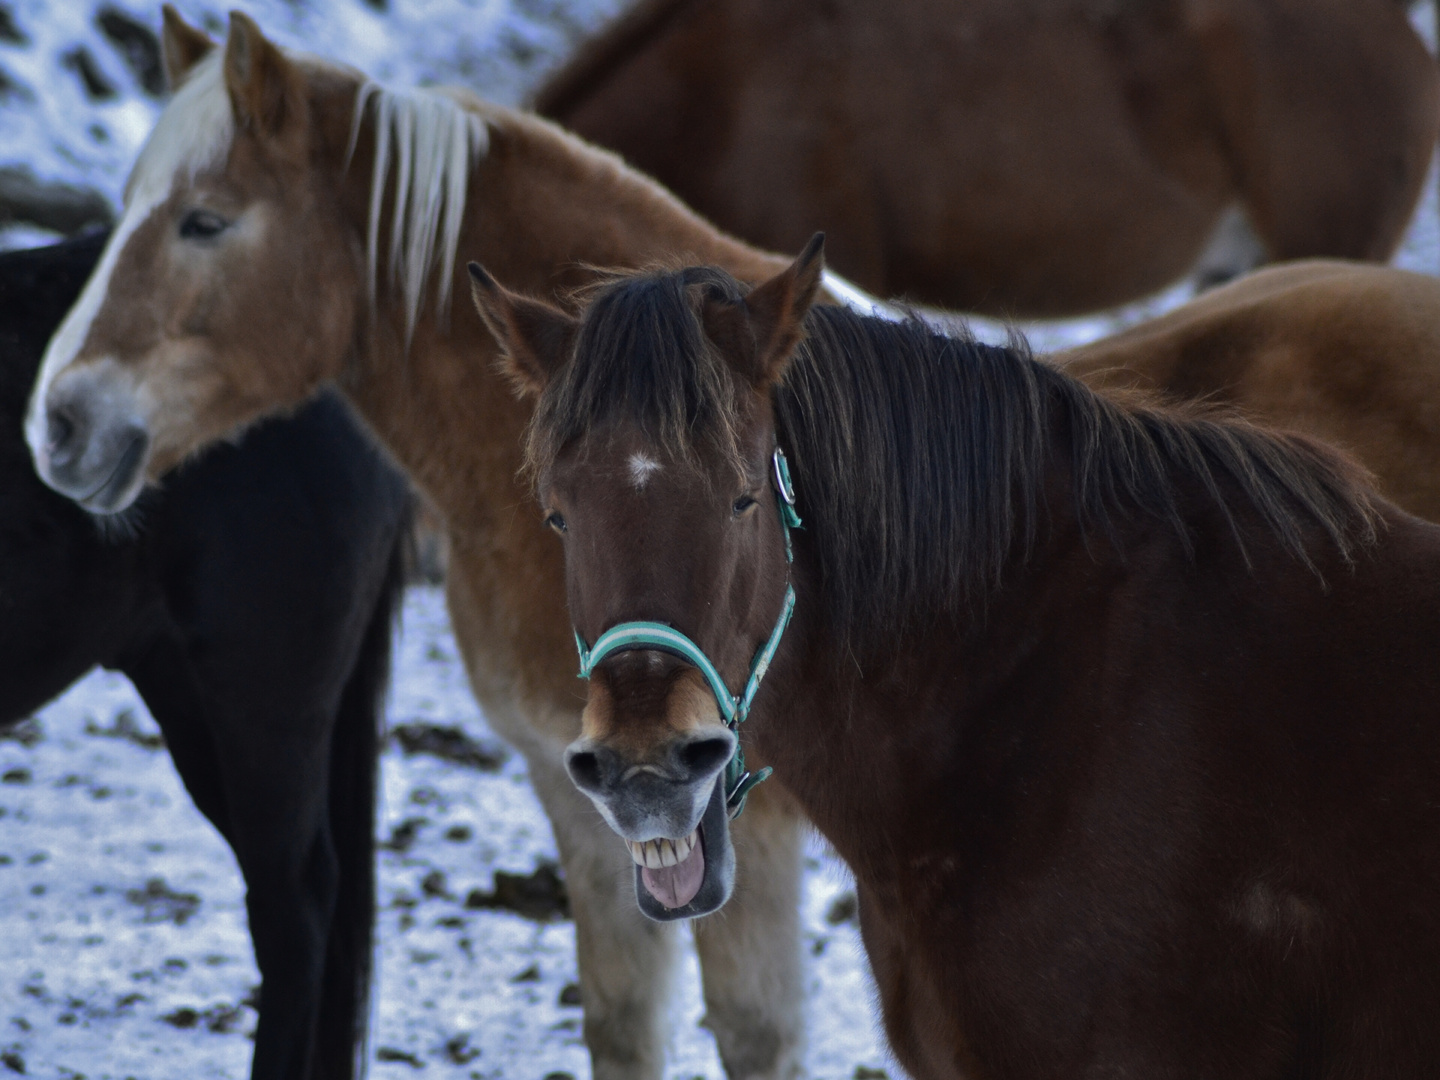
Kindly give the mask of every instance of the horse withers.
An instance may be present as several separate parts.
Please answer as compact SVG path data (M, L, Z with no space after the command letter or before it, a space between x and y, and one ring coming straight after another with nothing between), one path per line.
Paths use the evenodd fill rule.
M576 782L633 847L693 851L665 876L679 885L723 873L725 814L707 814L720 770L687 756L754 676L754 657L774 651L743 736L770 761L856 875L861 924L894 1052L914 1077L1424 1075L1440 1057L1440 815L1440 529L1382 502L1355 466L1322 444L1136 398L1099 393L1022 353L823 306L810 310L822 261L815 243L792 266L751 292L711 267L622 277L596 294L580 319L477 278L475 301L507 352L510 378L539 400L526 445L545 520L563 537L568 603L582 651L622 628L635 643L598 658L570 768Z
M49 248L0 254L0 724L16 723L98 663L126 673L155 717L185 788L234 852L246 885L247 912L261 984L252 1073L256 1080L359 1075L369 1014L374 888L374 816L381 716L409 517L409 489L403 477L371 446L342 401L328 394L170 473L119 521L93 516L39 482L22 435L22 417L44 348L99 260L107 237L97 235Z

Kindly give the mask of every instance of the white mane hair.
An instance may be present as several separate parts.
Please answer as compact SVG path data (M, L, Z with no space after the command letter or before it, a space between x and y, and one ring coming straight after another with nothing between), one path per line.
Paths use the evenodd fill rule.
M432 270L439 269L436 312L442 317L447 313L460 232L463 225L467 187L474 165L488 149L488 134L483 120L444 92L432 89L392 90L366 79L356 94L349 153L353 154L368 103L374 101L375 145L367 235L370 298L373 305L379 276L379 232L387 182L393 166L394 175L388 273L404 295L405 341L408 348L423 301L426 284Z

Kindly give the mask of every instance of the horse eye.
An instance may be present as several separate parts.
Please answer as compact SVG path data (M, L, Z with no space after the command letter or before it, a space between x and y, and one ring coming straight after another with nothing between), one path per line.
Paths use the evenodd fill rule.
M217 214L204 210L195 210L188 213L181 222L179 230L181 238L194 239L205 239L217 235L228 227L228 222Z
M545 524L559 534L563 534L567 532L568 527L564 517L559 512L551 512L544 519Z
M748 495L743 495L732 504L732 513L737 518L756 505L756 500L752 497Z

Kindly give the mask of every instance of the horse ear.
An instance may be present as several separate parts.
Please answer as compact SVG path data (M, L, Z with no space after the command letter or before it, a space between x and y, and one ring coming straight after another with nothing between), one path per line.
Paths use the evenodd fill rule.
M216 43L201 30L188 24L168 2L162 8L163 23L162 30L162 53L169 87L172 91L177 88L197 63L214 49Z
M502 287L475 261L468 264L472 285L471 292L477 311L501 347L501 367L521 396L540 394L570 354L579 325L577 320L549 304L512 293Z
M278 47L265 38L257 25L242 12L232 10L225 57L225 78L238 128L261 135L278 136L303 114L304 91L299 72Z
M794 349L804 335L803 323L818 293L824 266L823 253L824 233L816 233L790 267L760 285L748 294L740 305L707 303L702 314L707 332L740 366L747 377L760 389L779 381Z

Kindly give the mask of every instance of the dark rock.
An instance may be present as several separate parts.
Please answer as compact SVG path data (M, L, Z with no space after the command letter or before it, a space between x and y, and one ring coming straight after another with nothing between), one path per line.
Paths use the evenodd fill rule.
M177 892L169 889L162 877L148 879L144 888L126 890L126 900L144 909L143 922L150 923L172 921L178 926L182 926L198 910L202 899L195 894Z
M858 902L856 896L853 892L846 892L836 897L832 902L825 916L827 922L831 925L840 925L855 920L858 915Z
M412 847L418 838L419 830L430 823L428 819L416 817L405 819L393 828L389 839L382 843L381 847L397 853L405 853Z
M424 876L421 883L421 890L428 898L446 898L450 896L446 882L446 877L443 871L437 869L431 871Z
M43 731L37 719L30 717L21 720L7 727L0 727L0 740L14 741L27 748L33 747L43 739Z
M76 73L83 85L88 96L95 101L113 100L119 96L117 89L105 74L94 57L85 46L79 46L62 55L61 62L64 67Z
M564 986L559 994L558 1003L562 1006L578 1007L582 1005L581 990L579 984L571 983Z
M87 719L85 726L85 733L91 736L122 739L149 750L165 749L164 737L158 731L153 733L142 731L132 709L122 708L115 714L110 727L101 727L92 719Z
M14 19L13 12L8 5L0 3L0 41L12 44L23 45L28 43L28 38L19 28Z
M420 722L397 725L389 735L407 756L426 754L464 766L488 772L499 771L509 754L497 744L486 744L472 738L457 726L442 726Z
M447 1059L452 1063L458 1065L466 1065L481 1055L481 1050L470 1045L468 1035L462 1034L454 1037L447 1041L444 1048Z
M190 1029L196 1027L200 1020L200 1014L194 1008L183 1007L161 1017L163 1021L179 1029Z
M159 38L148 26L115 7L106 6L96 15L96 23L101 31L116 47L122 58L146 92L157 97L166 93L166 81Z
M542 922L572 918L564 882L556 865L543 861L532 874L524 875L496 871L494 891L471 890L464 904L469 909L498 909L509 910L529 919Z
M412 1053L394 1047L382 1046L376 1050L376 1060L383 1062L394 1062L407 1064L416 1069L422 1069L426 1066L421 1059Z

